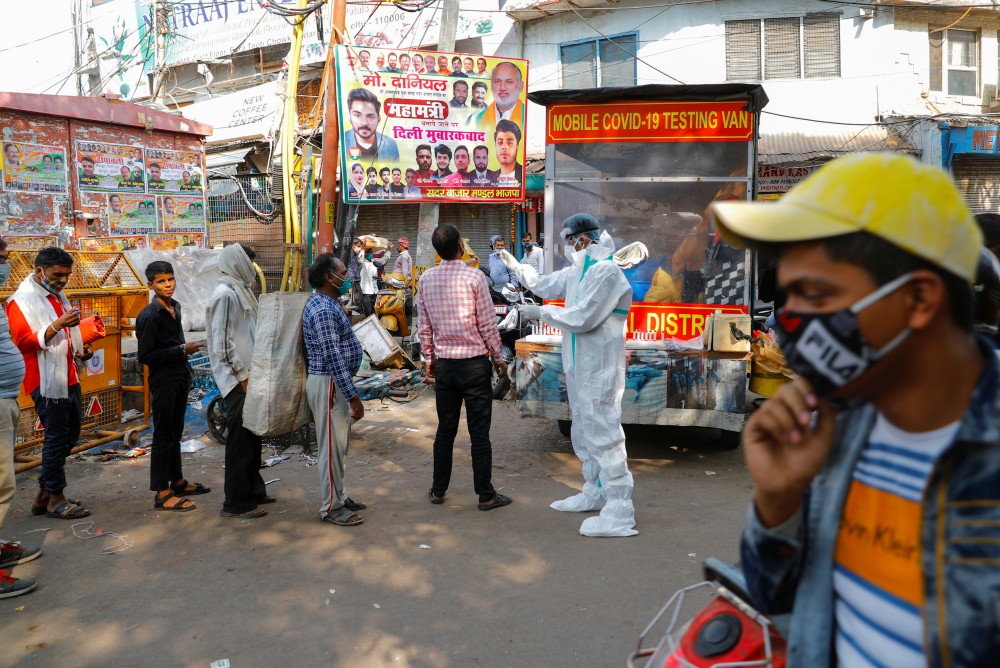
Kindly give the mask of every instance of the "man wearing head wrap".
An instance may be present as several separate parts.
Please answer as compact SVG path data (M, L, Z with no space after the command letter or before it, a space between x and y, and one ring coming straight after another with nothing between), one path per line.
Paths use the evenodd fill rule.
M587 518L581 525L580 533L587 536L630 536L636 534L632 497L633 479L628 469L624 433L621 426L621 403L625 385L624 330L633 294L630 285L613 258L614 244L607 232L599 235L599 223L592 215L580 213L569 217L563 222L561 235L566 243L565 254L572 264L560 271L540 277L533 267L519 263L510 253L500 252L500 260L518 276L526 289L547 300L565 299L565 306L524 306L520 308L522 318L539 319L564 331L562 356L572 417L572 445L583 464L584 487L581 493L551 504L555 510L575 512L601 510L600 516Z
M206 335L213 376L226 403L228 429L225 458L225 500L220 514L224 517L259 518L267 513L257 504L274 502L273 497L267 496L264 482L259 472L262 449L261 438L243 426L243 410L253 351L258 302L252 290L256 272L252 259L242 245L234 243L224 248L219 259L220 281L210 299L206 319Z

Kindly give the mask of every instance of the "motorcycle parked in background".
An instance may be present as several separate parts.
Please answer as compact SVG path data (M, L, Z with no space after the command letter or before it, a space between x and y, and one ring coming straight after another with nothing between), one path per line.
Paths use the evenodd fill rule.
M530 327L525 321L522 325L516 306L527 304L536 304L535 300L524 296L523 292L511 283L490 285L490 293L498 320L498 328L501 336L503 360L508 364L508 375L502 379L493 372L493 399L501 399L510 391L516 340L530 334Z
M386 287L380 290L377 294L375 306L375 313L383 326L391 335L405 338L410 336L410 330L405 312L406 290L409 281L401 274L397 273L387 273L381 278Z

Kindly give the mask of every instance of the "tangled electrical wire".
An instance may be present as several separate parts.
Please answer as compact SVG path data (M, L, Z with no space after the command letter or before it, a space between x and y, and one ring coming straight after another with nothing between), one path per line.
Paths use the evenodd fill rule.
M297 25L305 21L307 17L320 9L328 0L314 0L302 8L294 7L290 7L279 2L273 2L269 0L257 0L259 6L267 12L281 17L291 25Z
M427 8L437 3L440 0L400 0L390 3L397 8L407 12L415 13Z

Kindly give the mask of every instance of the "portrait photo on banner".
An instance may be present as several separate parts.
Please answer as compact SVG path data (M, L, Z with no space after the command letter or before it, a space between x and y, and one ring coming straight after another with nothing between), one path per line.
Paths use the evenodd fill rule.
M76 180L80 191L93 192L145 193L144 147L77 140L75 144L76 152Z
M341 134L342 191L345 202L440 201L514 202L526 199L524 174L526 101L528 68L526 60L426 51L337 45L335 52Z

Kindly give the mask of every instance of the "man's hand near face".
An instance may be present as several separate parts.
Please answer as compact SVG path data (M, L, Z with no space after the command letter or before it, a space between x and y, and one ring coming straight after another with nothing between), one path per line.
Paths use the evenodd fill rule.
M823 467L832 445L836 413L830 406L819 401L806 381L799 379L782 387L774 397L768 400L752 414L742 434L742 442L746 464L754 482L754 502L760 522L766 527L778 526L792 516L802 503L803 495L813 479ZM814 410L817 422L812 426Z

